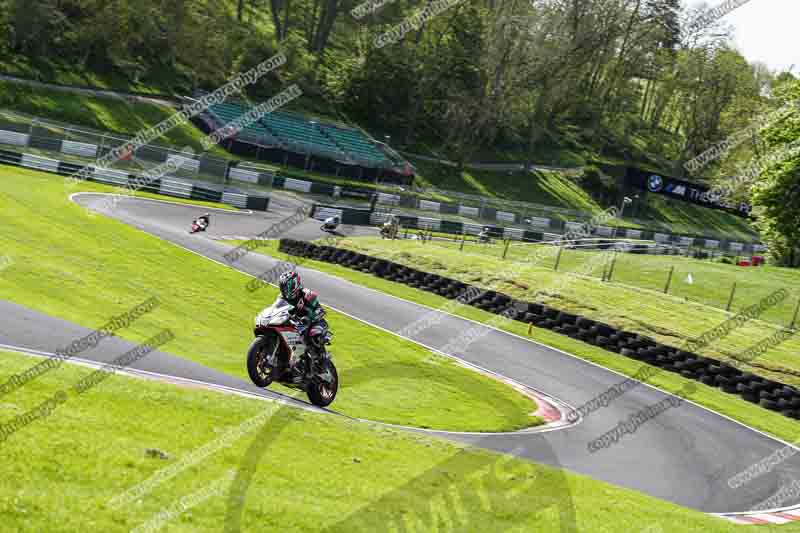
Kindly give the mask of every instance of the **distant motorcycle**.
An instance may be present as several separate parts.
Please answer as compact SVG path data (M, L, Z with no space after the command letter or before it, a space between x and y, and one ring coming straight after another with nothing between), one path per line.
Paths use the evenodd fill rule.
M339 226L340 222L339 217L330 217L325 220L323 224L320 228L321 230L326 232L335 233Z
M206 231L210 223L209 219L205 216L197 218L193 221L191 226L190 233L192 234L203 231Z
M323 339L323 352L315 361L311 356L304 341L303 326L291 318L289 312L291 305L280 297L272 306L266 308L256 316L254 333L256 337L249 349L247 356L247 365L249 376L255 385L265 388L275 381L288 387L305 391L312 404L323 407L333 402L338 390L338 374L330 354L324 346L331 344L332 333L326 330Z
M488 230L485 230L478 234L478 242L481 243L486 244L490 244L491 242L490 236Z
M395 239L397 234L399 230L399 225L395 223L391 222L386 222L381 226L380 233L382 238Z

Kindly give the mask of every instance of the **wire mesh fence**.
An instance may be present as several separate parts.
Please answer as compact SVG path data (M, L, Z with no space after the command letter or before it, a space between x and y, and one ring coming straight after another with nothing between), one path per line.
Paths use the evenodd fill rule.
M116 148L123 146L131 141L130 137L50 121L7 110L0 110L0 149L24 149L25 153L81 164L92 164ZM205 154L196 154L192 151L152 143L137 148L112 162L110 166L117 170L138 174L153 169L166 162L177 159L181 164L164 175L223 186L232 185L249 192L268 194L272 189L272 181L264 176L275 176L273 169L253 163L239 163L236 168L243 171L238 176L259 175L251 181L233 178L229 172L232 160Z

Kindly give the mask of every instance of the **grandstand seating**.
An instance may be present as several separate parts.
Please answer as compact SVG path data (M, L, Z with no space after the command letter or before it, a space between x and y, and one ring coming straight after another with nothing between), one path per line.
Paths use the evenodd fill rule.
M331 124L313 122L300 115L276 111L263 116L258 120L245 126L237 136L244 141L264 142L270 145L279 145L284 148L302 153L309 152L320 154L340 160L349 160L373 167L382 166L393 166L394 162L378 149L370 138L359 130ZM245 104L230 102L211 105L210 112L219 128L235 120L251 109Z
M376 164L388 163L389 161L383 152L377 149L372 142L368 139L358 130L342 128L326 124L322 125L322 129L339 145L346 151L354 155L359 159L368 161L369 163Z
M220 126L225 125L235 120L248 111L248 107L235 103L230 103L227 102L213 105L210 110L219 120ZM242 137L248 137L265 141L271 144L276 142L272 133L259 122L254 122L245 126L239 134Z
M315 125L301 117L284 113L274 112L261 118L260 122L280 137L302 149L329 153L344 156L344 151L328 137L321 132Z

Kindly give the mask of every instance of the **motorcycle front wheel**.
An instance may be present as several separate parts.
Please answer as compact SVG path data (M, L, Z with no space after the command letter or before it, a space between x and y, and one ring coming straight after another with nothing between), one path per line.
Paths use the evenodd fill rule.
M323 378L321 374L316 374L312 379L306 392L311 403L319 407L325 407L331 404L335 398L338 390L338 374L335 365L330 359L327 359L321 363L322 369L322 375L329 374L329 381Z
M278 339L276 335L256 337L249 348L247 356L247 365L248 373L252 381L256 386L264 388L270 385L274 378L275 368L267 362L268 357L272 355L274 360L277 357Z

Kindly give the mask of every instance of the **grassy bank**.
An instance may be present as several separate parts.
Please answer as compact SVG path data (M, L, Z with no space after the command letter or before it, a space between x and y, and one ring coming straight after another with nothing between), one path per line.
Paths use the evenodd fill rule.
M614 257L596 250L564 249L560 253L553 246L511 241L506 249L505 241L495 240L488 244L478 244L473 240L465 240L464 246L452 237L448 240L432 240L423 245L410 241L365 241L359 238L358 242L379 254L415 255L421 253L444 264L476 262L474 267L462 267L464 273L480 270L485 267L508 270L516 263L551 271L558 267L559 272L578 272L602 280L605 271L615 284L649 290L674 297L726 310L732 292L731 311L738 311L784 286L794 294L781 304L767 310L761 317L777 325L787 326L791 323L800 295L800 272L792 269L768 266L755 267L740 267L733 263L736 258L729 258L730 263L690 258L680 255L618 254ZM742 254L739 259L750 259ZM592 268L583 268L588 263Z
M0 81L0 109L7 109L50 120L127 136L132 136L167 119L175 113L175 108L148 102L132 102L123 99L91 96ZM168 131L153 142L171 145L178 150L188 145L198 153L203 149L200 142L204 135L199 129L187 122ZM214 147L211 152L224 156L225 152L219 147ZM1 120L13 119L9 117Z
M23 532L128 531L152 520L158 513L174 509L184 498L208 494L199 503L165 521L166 532L212 532L224 530L231 485L225 482L216 496L205 492L232 470L252 477L248 486L240 479L231 486L245 497L241 514L241 531L279 530L288 532L333 531L349 532L371 531L409 520L423 530L434 530L438 519L475 531L562 531L560 520L574 515L576 530L598 533L639 530L653 524L665 532L719 532L739 530L730 523L631 491L567 472L482 451L462 448L438 439L275 406L271 403L115 375L79 397L72 395L46 418L36 420L0 444L5 459L0 467L0 522L6 530ZM57 392L69 388L92 370L65 364L59 371L48 373L2 400L0 418L3 424L38 405ZM177 472L130 503L116 508L109 501L141 484L167 467ZM0 358L0 379L28 368L35 359L2 351ZM199 454L200 448L224 442L217 453ZM257 416L259 422L248 433L240 430ZM782 532L799 530L795 524L781 527ZM244 433L240 438L228 438L232 431ZM460 505L452 509L449 503L456 496Z
M270 287L251 294L244 288L251 278L103 216L89 217L82 208L68 200L62 177L8 167L0 167L0 224L8 230L0 234L2 252L13 261L0 278L0 297L88 327L98 327L109 319L154 294L162 304L121 334L132 341L147 339L165 327L177 332L167 351L247 380L244 357L252 338L252 318L277 295ZM462 367L419 346L333 312L329 321L338 338L332 349L343 381L334 408L348 415L394 423L446 429L490 431L520 428L541 422L530 414L537 409L534 402L503 384ZM355 370L367 354L371 365ZM87 189L103 188L89 183Z
M572 179L558 172L542 171L529 174L494 172L467 169L460 172L456 169L424 161L412 159L419 173L416 184L423 186L431 186L463 193L483 196L497 200L507 200L529 202L545 206L575 210L597 215L605 208L592 197L593 186L584 180ZM756 234L745 219L728 213L639 191L638 205L628 209L626 215L642 220L638 222L628 218L610 221L609 225L634 228L647 227L657 230L660 225L669 226L671 232L697 235L720 234L726 238L752 240ZM570 219L574 217L532 209L529 214L561 219Z

